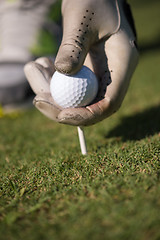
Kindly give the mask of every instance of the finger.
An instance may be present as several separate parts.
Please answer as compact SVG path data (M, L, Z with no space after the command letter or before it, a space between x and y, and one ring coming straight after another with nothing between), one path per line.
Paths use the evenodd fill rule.
M47 117L55 121L59 121L58 116L62 109L61 107L56 104L51 96L51 94L49 93L40 93L34 98L34 102L33 102L36 108Z
M55 68L60 72L67 74L73 74L80 70L83 64L90 47L91 44L95 41L96 37L95 30L93 30L94 26L93 22L94 18L94 15L92 15L92 11L86 10L85 6L82 5L81 1L69 1L71 2L64 1L63 4L63 20L64 24L63 29L63 36L62 43L59 49L55 62ZM71 12L70 9L75 9Z
M94 123L102 120L110 116L117 111L120 107L126 94L130 81L132 75L136 67L138 60L138 53L136 48L131 40L131 36L127 36L125 32L121 31L117 34L111 36L109 40L104 43L104 54L100 50L100 46L98 46L99 51L100 55L101 60L102 58L104 63L100 64L99 57L95 58L93 54L91 54L94 71L99 75L100 83L99 93L97 97L97 103L91 105L87 107L93 114L95 119L94 118ZM102 111L98 111L99 108ZM134 34L133 37L134 40Z
M48 79L51 78L55 71L54 63L55 59L54 58L52 59L45 57L41 57L35 60L37 61L34 61L44 67L47 71L49 75Z
M111 111L109 112L108 110L107 114L109 115L104 116L104 107L105 109L108 108L109 110L110 103L109 99L105 98L107 99L101 100L101 101L86 107L80 108L73 108L63 109L60 113L58 117L60 123L78 126L87 126L92 125L102 120L110 115L111 115Z
M76 126L84 126L88 125L89 121L91 125L91 123L94 117L94 116L91 111L86 108L66 108L68 109L63 109L58 116L59 122L65 124Z
M37 94L40 92L50 92L50 89L49 82L48 78L50 78L50 73L48 73L48 70L44 68L44 67L39 64L35 62L30 62L25 65L24 70L26 77L28 80L31 87L33 91Z
M105 53L107 57L108 61L108 66L110 82L107 87L107 90L105 96L109 98L115 107L115 108L119 108L125 96L129 86L131 78L138 62L138 52L134 43L135 36L128 29L128 32L126 31L121 30L116 34L110 37L105 43Z
M132 75L136 67L138 60L138 52L131 39L134 39L134 35L127 35L126 32L121 31L113 36L111 36L109 40L105 42L104 47L104 55L106 58L106 64L99 64L98 59L92 58L93 65L98 67L98 70L96 67L95 70L99 74L100 80L100 88L98 98L99 98L97 103L87 107L90 111L94 113L95 119L94 121L97 122L102 120L110 116L117 111L120 107L126 94ZM101 110L101 115L97 111L97 104ZM102 53L101 57L102 59Z

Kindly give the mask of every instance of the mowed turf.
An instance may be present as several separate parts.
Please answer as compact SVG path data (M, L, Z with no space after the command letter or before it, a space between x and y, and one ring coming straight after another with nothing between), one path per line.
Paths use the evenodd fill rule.
M160 105L160 84L159 75L160 53L159 30L160 26L159 17L160 1L144 1L130 0L132 6L138 32L140 50L140 61L132 80L128 93L121 108L115 115L96 125L85 129L89 155L81 156L76 128L55 123L45 117L34 108L23 113L19 113L1 117L0 124L0 240L7 240L33 240L52 240L86 240L90 239L101 240L160 240Z

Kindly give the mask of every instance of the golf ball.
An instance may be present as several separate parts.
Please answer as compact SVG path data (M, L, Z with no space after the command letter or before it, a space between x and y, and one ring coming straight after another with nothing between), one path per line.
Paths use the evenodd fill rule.
M56 103L60 106L64 108L75 107L83 107L89 105L95 98L97 94L98 90L98 81L95 75L88 67L84 66L83 66L80 71L76 74L71 76L60 73L56 71L53 75L50 85L50 91L53 98Z

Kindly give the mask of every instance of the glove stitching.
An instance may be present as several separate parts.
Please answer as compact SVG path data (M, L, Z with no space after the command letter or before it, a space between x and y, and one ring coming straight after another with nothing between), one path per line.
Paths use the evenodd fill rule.
M85 37L82 37L82 40L84 41L79 41L80 36L78 35L77 34L77 39L75 41L76 44L78 43L81 50L82 51L83 48L86 52L87 48L86 50L85 45L83 42L85 41ZM87 30L86 29L82 30L80 27L78 30L80 32L84 32L82 33L86 35L87 33L88 27L89 29L89 25L87 22L86 26ZM77 56L77 59L81 58L80 57L81 52L79 52L78 55L80 56ZM82 17L85 19L87 19L87 16L85 15ZM81 24L83 26L86 24L82 21ZM92 21L92 19L89 15L89 21ZM90 10L86 9L86 13L89 13L89 11ZM74 57L72 56L74 55L70 55L70 58ZM92 12L92 15L94 15L94 12ZM72 52L75 52L73 49ZM76 45L74 46L77 47Z

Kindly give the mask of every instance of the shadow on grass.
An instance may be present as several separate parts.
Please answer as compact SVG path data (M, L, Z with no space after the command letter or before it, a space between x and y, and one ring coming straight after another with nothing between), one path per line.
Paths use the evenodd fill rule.
M122 137L123 142L124 141L131 140L139 140L144 138L148 136L151 136L159 132L160 132L160 106L155 106L153 107L148 109L143 112L140 112L135 115L127 117L124 117L121 122L117 127L113 129L105 136L106 138L113 137Z

